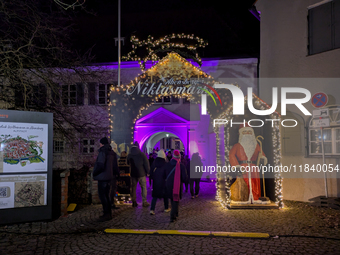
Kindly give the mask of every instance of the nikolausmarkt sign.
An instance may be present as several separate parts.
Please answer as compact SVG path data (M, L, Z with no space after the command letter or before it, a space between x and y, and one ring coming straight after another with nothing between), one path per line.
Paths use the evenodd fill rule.
M221 98L215 89L229 89L233 97L233 115L244 115L244 103L245 99L242 90L237 86L230 84L214 84L213 87L197 80L182 80L176 81L172 78L168 80L163 79L159 84L154 83L150 84L148 82L142 83L139 81L137 85L132 88L131 90L127 89L125 94L130 95L135 93L138 95L163 95L165 96L170 95L193 94L201 94L201 111L202 115L207 115L207 94L212 98L216 106L216 101L213 95L209 90L213 92L218 99L222 107ZM310 91L304 88L292 87L281 87L281 115L286 115L287 105L295 105L304 115L308 116L313 115L302 105L311 99L311 95ZM270 115L276 111L278 104L278 87L272 87L272 106L268 109L263 110L255 109L252 99L252 87L247 87L247 104L249 111L255 115L261 116ZM250 127L260 127L264 125L264 121L260 119L255 119L247 121ZM286 119L281 122L282 127L294 127L297 125L297 121L293 119ZM304 98L294 99L287 98L288 93L296 93L304 95ZM228 120L224 119L213 119L214 126L228 123ZM272 126L274 125L274 121L281 121L277 119L264 119L268 122L272 122ZM260 122L260 125L252 125L254 121ZM294 122L294 125L287 125L286 122ZM240 123L234 123L230 122L231 125Z
M201 94L205 92L211 93L203 88L197 86L198 84L206 87L212 90L212 87L206 84L198 83L197 80L175 80L173 78L166 80L164 79L160 82L158 84L154 82L150 84L147 81L142 84L140 80L137 85L133 87L130 92L127 88L126 93L127 95L131 95L135 93L138 95L166 95L173 94L171 95L192 94ZM173 86L176 85L176 87Z

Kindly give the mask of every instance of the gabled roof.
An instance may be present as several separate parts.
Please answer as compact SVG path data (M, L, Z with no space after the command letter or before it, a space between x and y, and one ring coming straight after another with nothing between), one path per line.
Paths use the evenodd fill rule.
M156 125L161 124L183 124L185 125L190 123L189 121L169 111L162 107L161 107L156 110L150 113L136 121L136 127L141 126L143 126L143 124L152 125L152 124Z
M133 81L130 85L137 84L139 80L147 81L151 83L160 80L166 81L171 78L176 82L178 80L182 80L188 79L189 82L191 78L211 78L210 76L192 64L175 52L169 53L162 59L156 64L142 74Z

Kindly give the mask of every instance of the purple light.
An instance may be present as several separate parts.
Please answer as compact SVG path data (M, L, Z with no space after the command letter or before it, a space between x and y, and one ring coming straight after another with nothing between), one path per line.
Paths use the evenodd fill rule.
M139 141L140 147L141 149L147 140L155 134L159 133L163 133L166 138L166 133L175 135L181 140L186 150L186 153L189 153L188 143L189 139L188 135L188 131L190 128L190 121L183 118L161 107L156 110L143 117L136 121L135 128L135 133L134 140Z

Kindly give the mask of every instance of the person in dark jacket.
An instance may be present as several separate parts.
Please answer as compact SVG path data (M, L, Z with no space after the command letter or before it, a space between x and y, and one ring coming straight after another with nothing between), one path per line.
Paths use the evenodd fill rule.
M194 176L190 176L190 188L191 198L193 199L196 197L198 197L200 186L200 181L203 173L201 172L196 172ZM194 170L196 166L201 166L203 165L201 159L198 152L193 154L190 163L190 168L191 168L193 172L192 172L193 174L195 170ZM194 189L194 184L195 186L195 192Z
M111 203L110 198L110 183L113 178L113 174L118 172L118 168L117 159L116 153L114 152L109 144L108 140L105 136L104 138L100 139L100 147L98 155L95 164L93 172L93 179L98 181L98 194L102 204L103 210L103 215L99 217L99 221L104 221L112 219Z
M131 199L133 203L133 207L137 207L138 205L136 201L136 191L137 183L139 182L142 192L143 205L144 207L148 207L150 205L147 201L146 175L148 175L150 171L150 167L148 159L146 155L139 149L139 145L136 141L133 146L132 145L131 150L127 158L127 162L131 167Z
M111 182L110 196L111 208L114 209L120 209L115 203L115 198L117 190L117 182L120 177L121 166L120 165L123 160L123 159L122 155L117 161L118 162L118 166L117 169L113 169L113 176ZM126 154L125 156L125 162L126 160ZM123 155L123 152L122 153ZM117 155L116 156L117 158Z
M170 162L172 158L172 154L171 151L168 151L167 154L167 158L168 162Z
M179 162L181 156L179 150L174 150L172 159L164 166L165 172L164 176L166 180L166 197L171 199L171 205L170 222L174 222L178 216L179 199L180 201L182 194L183 183L187 178L185 166Z
M151 166L153 163L155 159L154 154L155 153L150 153L149 156L149 165ZM150 188L152 186L152 182L151 178L149 178L149 182Z
M168 205L169 207L168 199L165 195L165 180L164 175L165 177L165 171L163 167L166 163L165 158L167 157L166 156L163 150L159 150L157 156L152 165L150 171L150 177L153 181L152 190L152 196L153 198L151 204L150 211L150 215L154 215L155 214L154 210L156 205L157 199L162 198L164 198L164 204L165 212L169 212Z

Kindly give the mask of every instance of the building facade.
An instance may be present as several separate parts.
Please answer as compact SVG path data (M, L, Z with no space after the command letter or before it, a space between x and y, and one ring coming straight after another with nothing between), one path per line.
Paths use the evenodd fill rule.
M340 161L340 89L339 85L340 77L340 66L339 62L340 56L340 0L327 1L309 0L266 1L262 0L256 3L257 10L261 13L261 43L259 73L259 96L268 103L272 103L272 87L277 87L279 91L283 87L299 87L307 89L311 93L311 97L321 91L328 96L328 103L319 109L325 109L329 111L330 125L323 129L325 160L325 165L339 167ZM285 119L295 119L299 125L293 128L281 128L282 150L282 165L290 165L315 167L319 164L323 164L321 130L313 124L313 116L305 114L295 106L289 105L287 109L287 115L281 117ZM326 178L311 178L308 173L297 174L295 178L285 178L283 182L283 194L285 199L290 200L306 201L319 196L340 197L340 173L327 168ZM311 113L316 109L312 104L313 98L308 102L302 105Z

